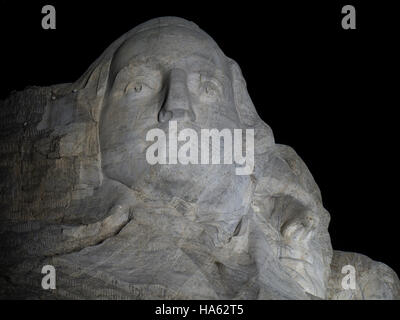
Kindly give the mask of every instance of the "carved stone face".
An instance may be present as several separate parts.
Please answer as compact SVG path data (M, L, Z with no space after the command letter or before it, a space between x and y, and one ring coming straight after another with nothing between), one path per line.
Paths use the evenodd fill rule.
M236 177L234 170L236 165L182 165L148 164L145 156L147 148L155 142L146 141L146 135L150 129L159 128L168 134L169 121L176 120L178 129L191 128L200 134L200 129L234 129L242 128L235 105L232 83L232 73L228 60L210 37L198 31L179 26L170 26L149 29L136 34L124 42L115 53L110 67L108 86L103 107L99 132L101 147L103 172L109 177L123 183L132 189L150 190L151 195L177 196L190 201L197 200L200 194L204 194L213 181L219 181L222 188L227 188L226 197L234 197L233 193L243 194L248 186L249 177ZM243 205L238 201L237 206Z
M228 232L233 232L238 223L241 214L247 210L251 197L251 176L239 176L235 174L235 165L202 165L162 164L150 165L146 160L146 150L154 142L146 141L146 135L150 129L158 128L168 133L169 121L176 121L179 129L191 128L200 134L200 129L235 129L242 128L235 102L234 79L231 64L211 38L204 33L179 26L169 26L149 29L135 34L124 42L115 53L110 67L107 90L105 95L99 130L103 171L105 175L126 185L131 188L145 192L147 196L169 200L175 196L188 201L196 202L201 211L206 212L211 210L212 214L199 219L222 221ZM292 217L298 217L297 211L308 211L295 206L286 208L287 200L278 211L279 221L275 226L271 218L267 219L282 236L276 239L276 243L281 242L281 247L274 247L283 266L295 281L307 291L316 295L324 296L325 269L322 252L319 243L312 249L315 225L306 219ZM270 211L269 206L259 208L266 213Z

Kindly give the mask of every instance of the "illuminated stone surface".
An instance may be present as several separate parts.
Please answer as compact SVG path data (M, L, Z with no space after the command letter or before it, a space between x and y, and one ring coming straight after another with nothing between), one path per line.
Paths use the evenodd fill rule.
M149 21L135 28L113 43L77 82L43 88L36 87L12 94L1 106L1 206L0 293L2 297L40 298L213 299L230 299L399 298L399 280L390 268L354 254L335 253L331 269L332 251L328 230L329 214L323 207L319 189L304 163L290 147L275 144L272 131L258 116L249 96L238 65L223 54L214 41L194 24L179 18L162 18ZM152 128L166 129L169 120L176 120L180 128L237 129L255 129L255 165L252 175L235 175L235 165L148 165L144 154L150 143L145 140L146 134ZM341 289L341 266L352 262L362 275L362 287L351 293ZM57 290L46 291L41 288L41 267L47 263L55 266L57 273Z

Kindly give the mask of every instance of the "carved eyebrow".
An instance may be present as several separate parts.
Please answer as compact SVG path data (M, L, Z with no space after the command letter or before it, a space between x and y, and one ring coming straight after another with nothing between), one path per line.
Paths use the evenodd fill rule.
M143 58L135 58L129 63L119 70L117 74L126 72L139 71L137 70L153 71L157 69L159 69L160 65L158 62L153 59L145 58L141 57Z
M205 57L205 56L197 54L193 56L199 58L202 60L212 69L208 70L204 70L204 68L199 67L197 71L197 72L202 73L204 73L204 71L207 71L207 76L212 77L213 77L219 80L223 83L226 83L231 84L231 80L230 79L222 69L218 68L218 67L210 57Z
M207 74L209 73L205 72L199 71L201 72L198 72L200 76L200 81L207 80L212 82L216 84L221 90L223 89L225 85L224 84L219 78L212 74Z
M114 79L114 84L116 80L118 84L119 83L121 82L125 83L129 83L133 79L129 79L129 77L127 77L133 73L136 77L145 76L145 73L150 72L155 72L154 68L148 66L148 65L144 64L136 65L129 64L120 70L119 70Z
M209 78L214 79L223 87L228 86L226 85L231 85L231 81L229 77L227 77L223 71L219 69L210 70L206 70L203 69L199 70L194 71L199 74L200 74L200 76L208 77Z
M192 54L194 55L190 55L189 58L195 58L197 60L202 60L201 64L205 63L213 68L217 68L217 66L213 60L212 57L208 56L205 56L201 54Z

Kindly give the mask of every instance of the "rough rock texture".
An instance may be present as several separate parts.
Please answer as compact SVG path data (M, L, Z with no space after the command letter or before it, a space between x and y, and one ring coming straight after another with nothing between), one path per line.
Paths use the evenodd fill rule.
M338 251L334 251L331 267L331 274L328 287L327 298L333 300L388 300L399 299L400 295L400 284L399 279L394 271L385 264L375 261L361 254ZM356 289L344 290L341 285L343 277L342 268L347 265L355 266L356 274Z
M332 251L328 230L329 214L323 207L319 189L306 166L291 148L275 143L271 129L259 118L249 96L238 65L223 54L212 39L192 23L178 18L160 18L142 24L116 40L77 82L43 88L35 87L13 93L0 106L0 186L1 190L0 235L0 298L56 299L70 298L83 299L338 299L399 298L399 279L389 268L360 255ZM254 172L250 175L235 175L236 165L149 165L143 156L150 143L145 141L146 132L153 128L165 129L169 119L177 121L180 129L189 127L198 132L201 128L255 129ZM352 263L357 271L357 290L341 290L341 267ZM55 266L57 273L57 290L41 289L41 267L47 264Z

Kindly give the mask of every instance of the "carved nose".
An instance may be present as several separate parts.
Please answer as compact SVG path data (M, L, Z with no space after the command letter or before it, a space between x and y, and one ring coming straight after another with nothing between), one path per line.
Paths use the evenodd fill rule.
M171 120L182 121L195 121L195 115L192 109L189 92L187 85L187 76L185 71L181 69L174 69L170 71L169 80L167 89L166 98L162 107L158 115L159 122L166 122Z

